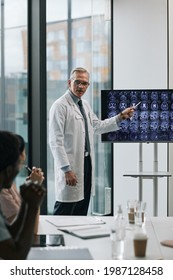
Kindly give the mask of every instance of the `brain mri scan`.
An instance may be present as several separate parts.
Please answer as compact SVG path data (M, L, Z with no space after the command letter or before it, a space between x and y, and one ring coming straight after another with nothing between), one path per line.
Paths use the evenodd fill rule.
M119 124L119 130L111 133L106 133L102 135L102 141L105 142L173 142L173 90L164 90L160 89L148 90L131 90L101 90L101 109L102 119L110 118L115 116L128 107L138 105L135 109L133 116L127 120L122 120Z

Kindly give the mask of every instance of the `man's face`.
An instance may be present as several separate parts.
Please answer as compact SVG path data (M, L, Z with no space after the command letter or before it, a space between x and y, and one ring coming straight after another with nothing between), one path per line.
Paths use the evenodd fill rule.
M72 92L75 95L79 98L81 98L83 96L87 89L89 85L89 76L87 72L74 72L73 77L74 78L70 78L72 79L68 81L69 88Z

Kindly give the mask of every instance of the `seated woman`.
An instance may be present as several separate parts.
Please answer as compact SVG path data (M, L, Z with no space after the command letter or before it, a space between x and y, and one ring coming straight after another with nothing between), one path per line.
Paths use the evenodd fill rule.
M9 223L12 223L16 217L19 211L21 204L21 198L18 190L17 189L16 185L13 183L10 189L3 189L0 193L0 201L1 209L4 215ZM27 180L31 180L32 182L36 182L41 185L44 179L44 175L41 169L39 168L33 167L31 173L26 179ZM19 141L19 145L20 158L19 156L20 164L20 169L22 168L25 161L26 160L25 145L24 139L19 135L15 135L18 137Z
M1 210L1 204L0 207L0 259L19 260L26 259L33 242L34 227L38 210L45 196L46 190L43 186L38 184L37 181L33 182L30 180L20 186L21 206L18 214L15 220L10 224L8 224ZM7 131L0 131L0 192L4 189L9 189L14 181L16 176L20 170L21 166L19 147L19 142L18 137L14 134Z

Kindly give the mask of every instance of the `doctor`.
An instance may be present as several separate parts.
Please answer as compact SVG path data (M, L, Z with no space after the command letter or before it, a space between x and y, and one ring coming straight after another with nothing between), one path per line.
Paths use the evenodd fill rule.
M116 116L102 121L94 114L88 102L82 98L89 86L89 74L86 69L79 67L72 70L68 82L69 89L67 90L65 94L55 101L51 107L49 117L49 143L54 159L55 185L56 201L54 207L54 215L87 215L91 192L94 196L94 152L93 133L100 134L112 131L118 130L120 121L131 117L135 108L129 107Z

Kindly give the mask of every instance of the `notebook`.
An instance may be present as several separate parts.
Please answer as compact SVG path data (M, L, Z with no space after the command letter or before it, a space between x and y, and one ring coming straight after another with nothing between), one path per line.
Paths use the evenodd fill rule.
M106 237L110 235L110 229L104 226L104 227L100 225L92 225L90 226L83 226L67 227L63 227L57 229L59 230L72 235L78 237L82 239L88 239L97 238Z
M63 227L80 226L97 225L105 224L105 221L97 217L92 217L88 216L84 218L82 217L73 216L73 218L67 216L65 217L59 216L57 220L57 216L52 215L47 218L46 217L46 222L47 222L53 225L58 228Z

